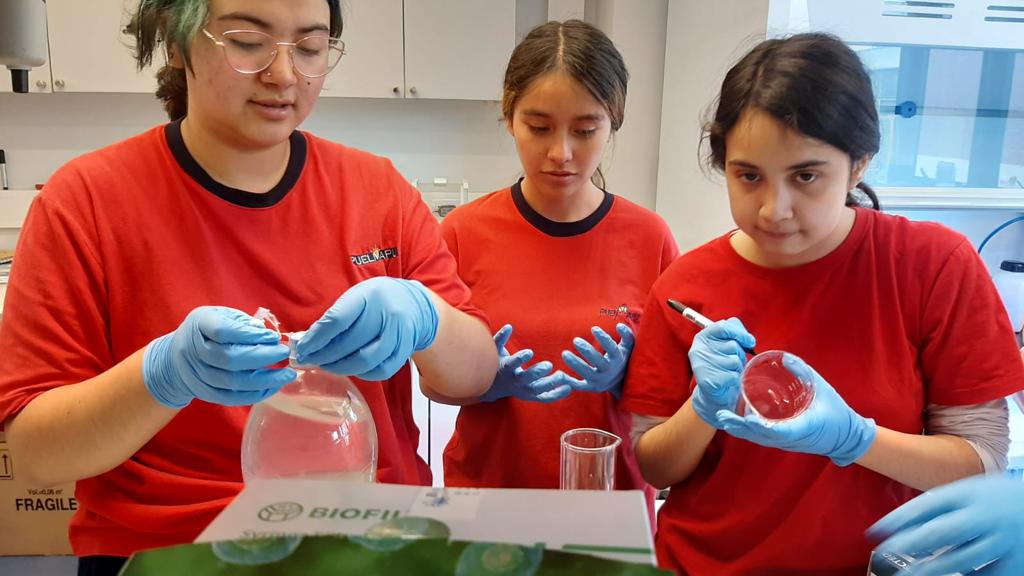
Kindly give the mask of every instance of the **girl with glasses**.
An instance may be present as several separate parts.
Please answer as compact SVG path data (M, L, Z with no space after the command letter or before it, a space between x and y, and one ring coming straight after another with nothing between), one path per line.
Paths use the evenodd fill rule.
M477 397L488 388L496 368L496 352L481 314L472 305L431 212L389 161L296 130L316 102L325 77L341 55L341 15L338 0L140 0L131 25L142 67L162 43L169 61L158 73L158 92L173 122L71 161L55 173L34 202L22 233L6 297L5 322L0 338L0 416L24 479L42 486L77 480L78 509L69 528L80 574L115 574L125 558L137 550L190 542L241 489L240 442L249 407L296 377L292 369L270 367L289 356L275 332L251 324L250 312L269 307L288 331L309 330L298 347L299 361L353 377L374 413L379 446L378 481L430 485L429 468L416 454L418 432L412 419L410 357L415 358L427 396L457 400Z

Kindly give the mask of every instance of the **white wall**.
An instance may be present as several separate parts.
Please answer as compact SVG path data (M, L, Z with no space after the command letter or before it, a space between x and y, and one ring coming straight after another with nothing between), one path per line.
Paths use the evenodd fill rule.
M656 209L668 222L683 251L693 248L728 230L733 225L723 184L707 176L702 170L698 157L698 146L703 112L713 103L725 73L732 64L764 37L769 0L718 0L712 1L670 0L668 14L658 181Z
M602 165L608 190L650 208L655 208L658 184L658 171L662 118L662 104L668 0L594 0L593 22L609 36L623 56L630 74L623 127L616 135Z
M322 98L302 128L324 137L390 157L407 178L442 176L468 179L472 191L489 191L508 184L518 175L519 167L513 144L499 121L500 112L495 102L416 100L382 100ZM28 188L45 181L50 173L70 158L137 133L167 120L153 96L126 94L76 94L26 95L0 94L0 148L7 150L8 172L12 188Z

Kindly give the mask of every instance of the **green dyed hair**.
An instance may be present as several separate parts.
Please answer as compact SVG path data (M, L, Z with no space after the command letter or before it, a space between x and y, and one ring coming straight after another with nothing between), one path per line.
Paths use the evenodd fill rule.
M133 14L125 31L134 41L136 63L140 71L152 63L153 55L159 44L163 43L168 50L172 47L177 49L187 69L191 70L190 46L193 40L207 21L209 0L139 0L138 6ZM187 84L185 70L173 67L168 63L157 72L158 87L156 93L157 98L161 100L171 120L183 118L187 112ZM332 37L341 37L343 24L339 0L326 0L330 10L329 32Z

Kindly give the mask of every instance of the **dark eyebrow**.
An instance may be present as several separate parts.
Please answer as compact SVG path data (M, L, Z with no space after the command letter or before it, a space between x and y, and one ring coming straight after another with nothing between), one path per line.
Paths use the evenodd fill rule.
M793 171L801 170L810 168L814 168L823 166L827 166L829 162L825 160L811 160L795 164L788 167L788 170Z
M250 14L239 12L228 13L217 18L218 21L231 20L243 21L251 24L265 31L274 28L270 23L256 16ZM300 35L307 34L311 32L329 32L329 27L322 23L316 23L299 28L296 33Z
M730 166L752 169L758 169L758 166L748 162L741 160L731 160L726 163Z
M825 160L811 160L792 165L786 169L790 171L794 171L817 167L828 165L830 163ZM759 169L758 165L742 160L730 160L727 165L751 169Z
M239 12L234 12L232 13L224 14L217 18L218 21L233 20L243 21L254 25L264 30L272 28L270 24L264 20L256 16Z
M594 113L592 114L585 114L574 117L574 121L600 121L604 117L600 114ZM550 114L539 110L527 109L522 112L523 115L538 117L549 118Z
M328 26L321 23L300 27L296 32L300 35L308 34L312 32L323 32L329 34L330 30Z

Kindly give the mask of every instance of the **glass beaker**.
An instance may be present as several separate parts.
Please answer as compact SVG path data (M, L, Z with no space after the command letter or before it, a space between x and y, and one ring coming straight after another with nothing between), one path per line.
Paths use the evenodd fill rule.
M747 411L767 421L778 421L790 419L800 415L810 406L814 396L813 379L803 370L793 370L793 360L797 356L778 350L770 350L754 356L747 364L741 376L741 400L736 412L743 416Z
M377 438L373 417L363 397L348 378L315 369L305 369L293 365L298 374L298 378L269 398L252 407L243 436L241 465L244 479L297 477L326 478L349 481L374 482L377 460Z
M563 433L560 440L561 451L560 488L564 490L613 490L615 481L616 451L622 440L614 434L596 428L577 428Z
M313 367L296 365L294 345L304 333L287 333L281 338L292 347L291 367L297 371L297 378L270 397L252 407L243 434L241 460L243 478L246 482L259 478L324 478L344 481L375 482L377 459L377 436L373 416L364 398L350 379ZM277 328L275 318L272 325L268 320L268 327Z

